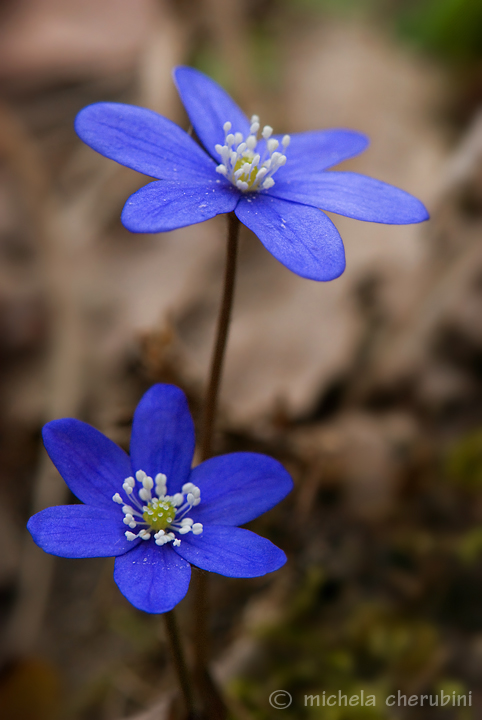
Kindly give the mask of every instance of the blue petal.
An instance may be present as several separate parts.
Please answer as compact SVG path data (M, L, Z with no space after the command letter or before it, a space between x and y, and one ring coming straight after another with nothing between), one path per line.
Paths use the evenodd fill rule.
M218 525L209 525L204 528L202 535L195 536L191 533L182 536L181 545L172 549L190 563L202 569L230 577L258 577L279 569L286 561L285 553L268 540L248 530L236 527L229 527Z
M37 545L41 547L45 552L62 557L73 558L106 557L121 555L132 549L138 541L129 542L125 536L126 527L123 523L123 514L120 507L116 505L116 515L106 514L102 508L80 505L66 505L47 508L30 518L27 527Z
M293 178L289 180L282 176L276 179L276 183L270 191L271 195L291 201L301 203L359 220L390 224L403 224L418 223L428 219L429 215L425 207L417 198L402 190L378 180L360 174L348 172L327 172L320 175L308 175L303 178Z
M154 478L157 473L164 473L167 477L167 486L169 494L177 493L189 476L195 444L194 427L185 395L178 387L166 384L156 384L145 393L135 411L131 439L131 453L132 471L143 470L149 475Z
M175 607L186 595L190 581L191 571L190 565L177 555L170 546L157 547L152 539L148 541L143 541L130 552L116 559L114 573L114 579L122 594L137 608L149 613L164 613Z
M224 136L223 126L226 121L230 121L232 125L231 133L241 132L245 137L249 134L250 122L243 112L227 93L213 80L197 70L187 67L178 67L174 72L174 79L186 111L197 135L208 152L220 162L219 158L214 148L216 144L224 145Z
M208 172L212 172L212 161L190 136L171 121L150 110L120 103L96 103L81 110L75 119L75 129L80 138L93 149L105 156L121 164L152 177L163 179L177 179L185 175L202 177Z
M131 196L125 204L121 219L125 227L132 232L154 233L167 231L205 221L221 213L228 213L234 210L239 199L239 192L230 184L223 180L206 180L202 182L180 181L159 181L148 184Z
M123 480L131 475L131 467L128 455L113 442L93 427L76 419L67 418L52 421L45 425L42 432L44 444L52 461L72 492L83 502L89 505L100 506L115 513L120 509L112 500L113 494L122 490Z
M293 484L291 477L279 462L268 456L255 453L240 452L211 458L192 470L190 480L201 489L201 503L188 514L196 522L224 525L240 525L252 520L273 507L279 502L292 490Z
M364 135L356 131L341 129L329 129L292 134L291 140L286 152L287 162L283 169L276 174L276 182L280 172L285 176L304 176L323 171L330 167L359 154L365 150L369 143L369 139ZM282 136L274 136L281 142Z
M322 281L332 280L341 275L345 268L345 258L342 240L335 226L325 214L311 207L278 199L266 194L253 194L242 198L235 211L238 219L255 233L269 252L288 268L302 277Z

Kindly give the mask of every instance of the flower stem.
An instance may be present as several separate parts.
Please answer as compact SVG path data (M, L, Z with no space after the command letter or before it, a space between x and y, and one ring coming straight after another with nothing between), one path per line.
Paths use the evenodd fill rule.
M193 696L189 675L181 643L175 614L173 609L171 611L164 613L165 625L168 637L174 664L186 707L188 720L194 720L195 716Z
M223 297L218 319L216 339L211 364L210 378L204 407L203 430L201 449L201 462L211 457L214 426L222 371L233 301L239 230L240 222L234 213L229 213L228 218L228 235Z
M211 456L218 398L234 294L238 242L240 222L234 213L229 213L228 218L228 234L223 296L218 319L216 337L212 358L210 376L204 409L202 442L200 453L202 462ZM208 573L197 573L195 577L195 661L196 677L202 693L205 707L210 718L223 718L227 716L225 704L210 675L208 668L208 592Z

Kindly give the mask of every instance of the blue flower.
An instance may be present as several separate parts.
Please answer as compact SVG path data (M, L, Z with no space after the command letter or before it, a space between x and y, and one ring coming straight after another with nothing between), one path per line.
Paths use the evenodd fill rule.
M174 385L157 384L142 397L134 415L130 457L118 446L90 425L74 419L55 420L44 426L43 437L48 454L71 490L84 504L50 507L29 519L28 528L37 544L47 552L61 557L76 558L116 556L114 578L123 595L136 607L150 613L163 613L173 608L187 593L192 565L230 577L257 577L278 569L286 562L286 555L268 540L237 526L248 522L273 507L292 490L292 481L285 469L274 459L257 453L239 452L212 458L191 470L195 441L193 424L184 393Z
M240 221L252 230L271 253L288 268L302 277L326 281L337 277L346 269L342 240L334 224L321 209L363 221L391 224L417 223L429 219L424 204L410 194L383 182L352 172L326 171L331 167L363 151L369 140L359 132L342 129L306 132L284 137L271 134L273 129L265 125L258 140L260 125L258 116L248 119L226 92L210 78L192 68L178 67L174 74L176 85L193 127L206 152L185 132L169 120L150 110L118 103L97 103L84 108L76 118L75 128L81 139L98 152L126 166L157 179L133 194L123 208L122 223L132 232L153 233L168 231L207 220L219 214L234 211Z

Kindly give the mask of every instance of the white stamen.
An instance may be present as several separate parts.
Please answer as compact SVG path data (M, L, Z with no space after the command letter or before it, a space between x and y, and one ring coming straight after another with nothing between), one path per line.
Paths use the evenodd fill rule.
M175 535L184 535L190 532L197 534L202 533L202 524L193 522L192 518L184 517L189 510L201 502L201 490L191 482L185 483L182 487L182 491L171 496L166 494L167 476L159 472L155 477L155 481L143 471L139 470L136 474L137 481L141 483L142 487L138 489L137 494L133 494L132 484L136 482L133 478L127 478L123 484L123 488L130 488L132 505L126 504L119 493L115 493L112 498L117 504L121 504L124 515L123 522L132 530L140 524L141 528L137 535L129 530L125 531L125 537L130 541L137 539L148 541L153 534L155 543L159 546L172 542L177 548L181 543L181 539ZM155 524L162 520L166 525L165 529L155 530ZM156 497L152 497L151 492L155 482ZM142 505L139 500L144 500L146 504Z
M150 490L153 488L154 484L154 482L152 478L148 476L145 478L144 478L142 482L143 486L146 490Z
M133 477L129 477L124 480L123 486L122 486L127 495L133 494L132 493L135 486L135 480Z
M258 116L252 115L249 134L244 140L242 132L231 133L232 124L228 121L223 126L225 134L225 145L215 144L215 150L221 158L221 162L216 168L216 172L224 176L243 193L269 189L274 185L273 174L286 163L286 157L284 153L290 142L290 135L283 135L281 142L281 148L283 152L279 151L280 143L278 139L271 137L274 129L268 125L264 126L261 134L266 143L262 156L255 152L258 141L257 137L260 127Z

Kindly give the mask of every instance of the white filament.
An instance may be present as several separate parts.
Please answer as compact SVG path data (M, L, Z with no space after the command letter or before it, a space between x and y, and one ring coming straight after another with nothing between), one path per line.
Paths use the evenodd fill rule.
M223 128L225 135L224 145L216 144L215 149L222 161L215 170L225 177L242 192L251 192L268 189L276 183L271 176L285 164L287 159L284 153L290 143L290 135L284 135L281 141L282 153L278 150L280 143L276 138L272 138L273 128L267 125L263 127L261 134L266 143L266 148L262 156L255 151L258 143L257 135L260 129L259 116L253 115L251 119L250 132L245 139L241 132L231 133L232 123L228 121L224 123Z
M204 526L200 523L195 523L186 514L201 502L201 490L191 482L183 484L182 491L171 496L166 494L167 476L159 472L154 480L143 471L139 469L134 477L125 478L122 488L132 504L127 504L119 493L115 493L112 498L115 503L122 505L122 510L124 514L123 522L132 530L138 526L142 529L136 534L129 530L124 533L129 542L139 539L147 541L153 535L156 545L161 546L169 542L178 547L181 543L181 539L176 537L175 533L182 535L191 532L196 535L201 534ZM168 524L165 530L155 530L144 518L144 514L152 515L161 503L169 503L173 508L173 518L167 517ZM230 130L231 125L228 121L224 126L225 132ZM136 481L140 486L135 495ZM150 492L155 488L155 498ZM142 505L139 499L147 503Z

